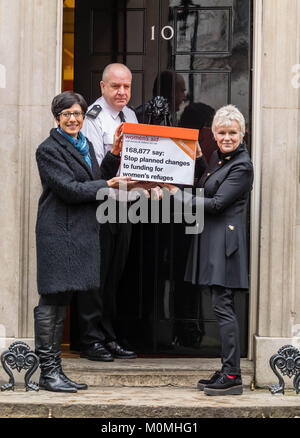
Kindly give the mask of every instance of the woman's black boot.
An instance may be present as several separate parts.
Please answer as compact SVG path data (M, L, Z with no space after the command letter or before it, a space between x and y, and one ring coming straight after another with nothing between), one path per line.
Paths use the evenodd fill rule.
M39 305L34 308L35 334L35 352L39 358L41 371L39 385L41 389L45 389L49 391L60 392L67 392L71 393L78 392L76 388L65 381L60 374L55 358L54 349L53 351L55 328L58 310L59 306L53 305Z
M74 387L78 390L84 390L88 388L87 384L82 383L78 383L72 380L65 375L62 369L61 361L61 345L64 329L64 323L66 316L67 306L57 306L57 314L54 332L53 345L53 350L56 364L59 372L63 380L70 385Z

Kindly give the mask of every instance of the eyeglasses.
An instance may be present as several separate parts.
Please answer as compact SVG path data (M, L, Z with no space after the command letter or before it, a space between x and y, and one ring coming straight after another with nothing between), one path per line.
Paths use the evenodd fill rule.
M83 112L79 112L75 111L77 112L63 112L59 113L59 116L61 116L66 120L70 119L72 115L77 119L79 119L85 115L85 113Z

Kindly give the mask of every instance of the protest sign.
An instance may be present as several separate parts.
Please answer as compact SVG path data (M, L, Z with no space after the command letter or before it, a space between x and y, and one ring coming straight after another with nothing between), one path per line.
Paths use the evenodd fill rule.
M123 143L120 173L121 176L130 176L133 180L137 180L155 182L163 182L175 184L189 185L193 185L196 150L196 142L198 139L198 130L182 128L130 123L124 123L123 128Z

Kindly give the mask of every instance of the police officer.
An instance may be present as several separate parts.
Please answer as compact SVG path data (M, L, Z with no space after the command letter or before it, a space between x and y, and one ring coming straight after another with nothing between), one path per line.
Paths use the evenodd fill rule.
M81 334L81 357L97 361L111 361L115 358L136 358L136 353L127 350L118 344L112 323L115 295L126 261L129 249L131 230L131 224L115 224L107 223L101 225L101 288L99 293L94 293L81 304L79 309L80 315L88 324L89 329ZM106 66L103 72L102 79L100 83L102 95L88 109L82 129L83 133L93 144L99 167L105 155L111 149L115 132L122 122L138 123L135 113L127 105L131 96L132 73L124 64L114 63Z

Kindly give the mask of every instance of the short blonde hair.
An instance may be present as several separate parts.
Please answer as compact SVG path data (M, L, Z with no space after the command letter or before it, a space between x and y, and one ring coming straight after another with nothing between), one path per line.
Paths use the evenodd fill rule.
M236 106L230 104L222 107L218 110L217 111L214 117L212 124L212 130L214 135L215 135L216 129L217 127L230 125L232 121L236 121L239 123L240 127L241 134L241 138L243 138L245 134L245 120L243 115Z

